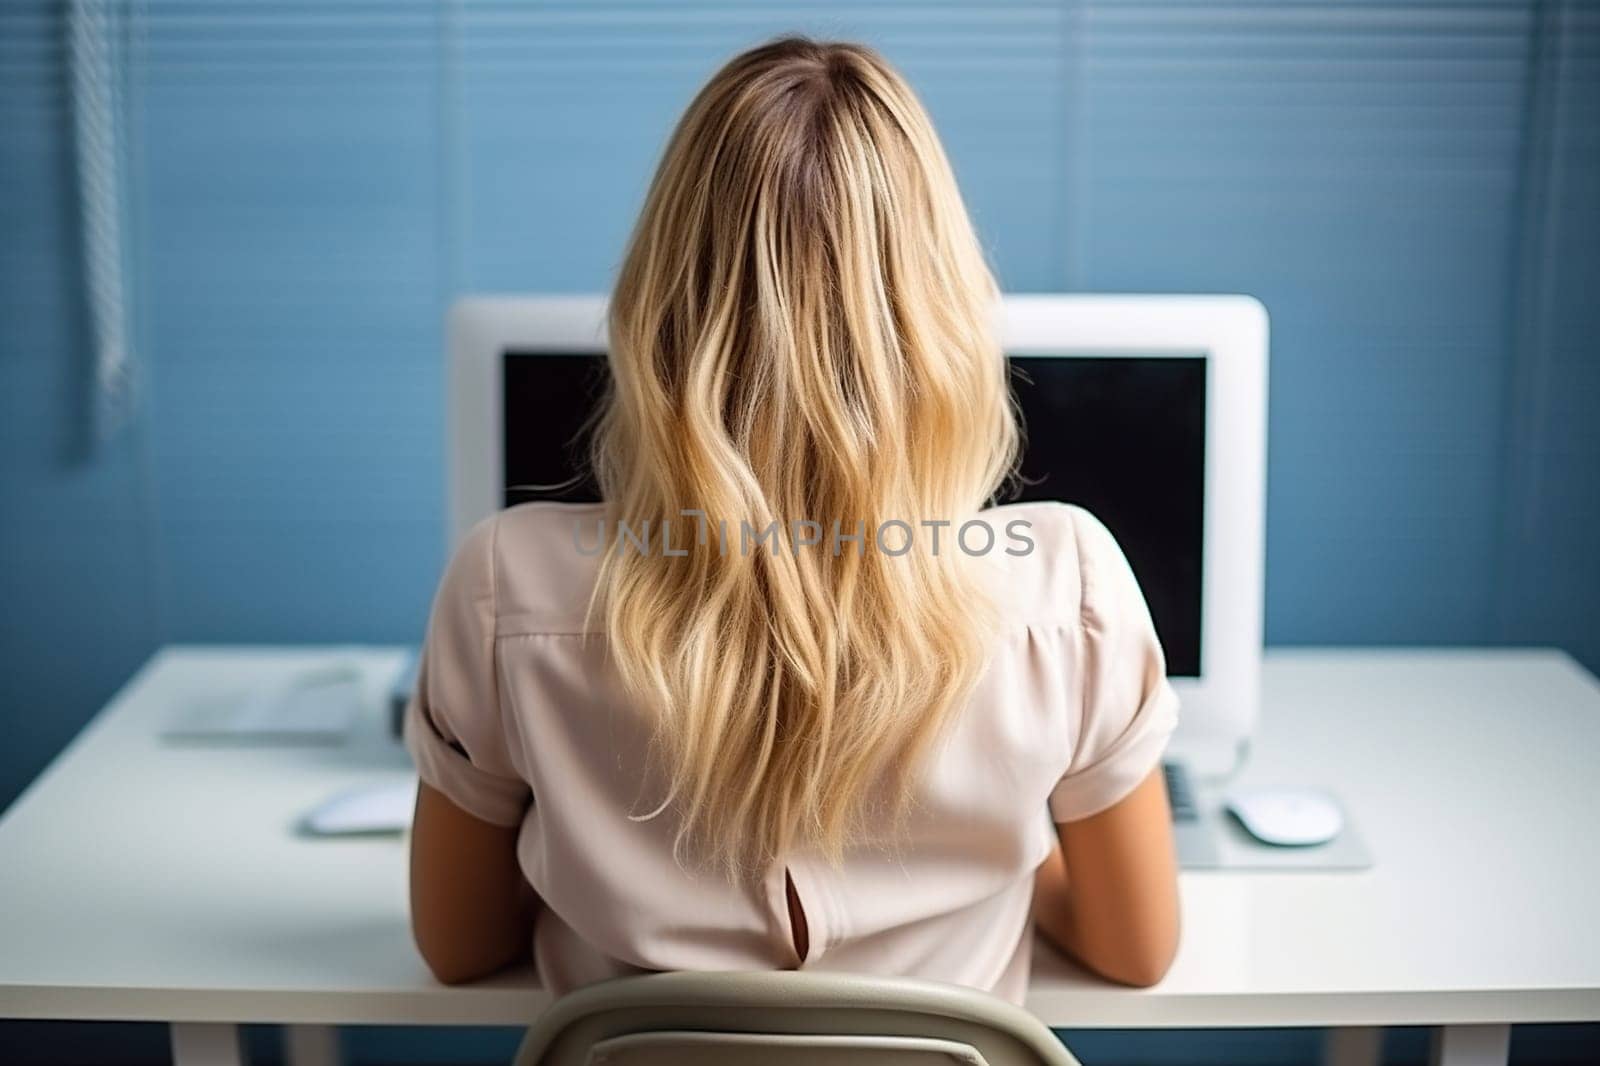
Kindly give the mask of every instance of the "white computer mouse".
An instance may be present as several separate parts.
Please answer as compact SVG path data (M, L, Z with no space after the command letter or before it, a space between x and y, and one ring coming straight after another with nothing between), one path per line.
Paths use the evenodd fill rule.
M1335 838L1343 827L1343 815L1336 801L1326 793L1310 789L1290 788L1255 788L1236 790L1228 796L1227 807L1254 838L1263 843L1276 846L1307 846L1325 843Z

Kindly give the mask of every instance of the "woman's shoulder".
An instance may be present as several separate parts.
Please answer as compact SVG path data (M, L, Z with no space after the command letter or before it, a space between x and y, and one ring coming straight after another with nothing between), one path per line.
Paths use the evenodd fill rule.
M597 524L605 520L602 504L537 501L514 505L481 520L462 538L450 567L476 573L472 585L490 590L498 635L530 633L583 633L597 569L594 554L582 550L584 544L594 544Z
M1018 625L1077 625L1103 583L1103 574L1128 565L1109 530L1094 514L1080 506L1057 501L1031 501L988 508L981 515L1008 544L998 568L1000 585L997 595L1002 609Z

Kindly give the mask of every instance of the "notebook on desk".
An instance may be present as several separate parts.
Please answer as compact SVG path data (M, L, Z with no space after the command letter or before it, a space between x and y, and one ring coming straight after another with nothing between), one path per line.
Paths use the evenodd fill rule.
M224 693L209 694L197 701L179 708L162 732L164 739L179 741L206 741L281 744L337 744L345 741L362 710L364 695L364 678L360 665L344 658L302 669L275 683Z

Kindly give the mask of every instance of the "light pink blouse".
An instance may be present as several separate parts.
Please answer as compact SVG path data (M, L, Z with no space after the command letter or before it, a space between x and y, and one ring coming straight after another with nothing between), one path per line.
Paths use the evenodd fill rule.
M422 779L480 820L519 828L520 866L545 905L535 925L533 953L542 980L557 994L586 983L639 971L803 968L912 976L973 986L1020 1003L1029 977L1031 878L1052 847L1052 823L1085 818L1121 800L1156 766L1176 721L1177 705L1147 608L1124 556L1105 527L1084 510L1059 504L1010 505L984 514L998 533L1016 519L1030 522L1031 554L1011 557L998 548L982 558L1004 617L986 673L929 764L898 847L862 846L835 867L814 854L793 853L756 883L733 884L721 873L685 868L674 860L671 812L640 820L661 793L646 760L649 729L608 666L604 636L584 629L597 560L579 551L572 524L583 522L583 544L592 546L600 511L595 506L540 503L516 506L479 523L460 543L437 592L404 736ZM809 953L798 958L789 923L784 873L792 877L809 930Z

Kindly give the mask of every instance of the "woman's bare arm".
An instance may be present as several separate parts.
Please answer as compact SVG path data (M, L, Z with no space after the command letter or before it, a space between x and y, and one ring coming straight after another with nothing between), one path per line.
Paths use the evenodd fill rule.
M413 937L428 967L440 981L451 985L485 976L527 956L537 899L527 884L516 861L516 827L504 827L485 822L460 809L439 791L420 783L411 839L411 904Z
M1037 874L1033 909L1036 925L1049 940L1098 974L1120 983L1142 987L1154 984L1165 975L1176 952L1179 930L1176 866L1164 777L1158 767L1127 797L1106 810L1082 820L1058 825L1059 845Z

